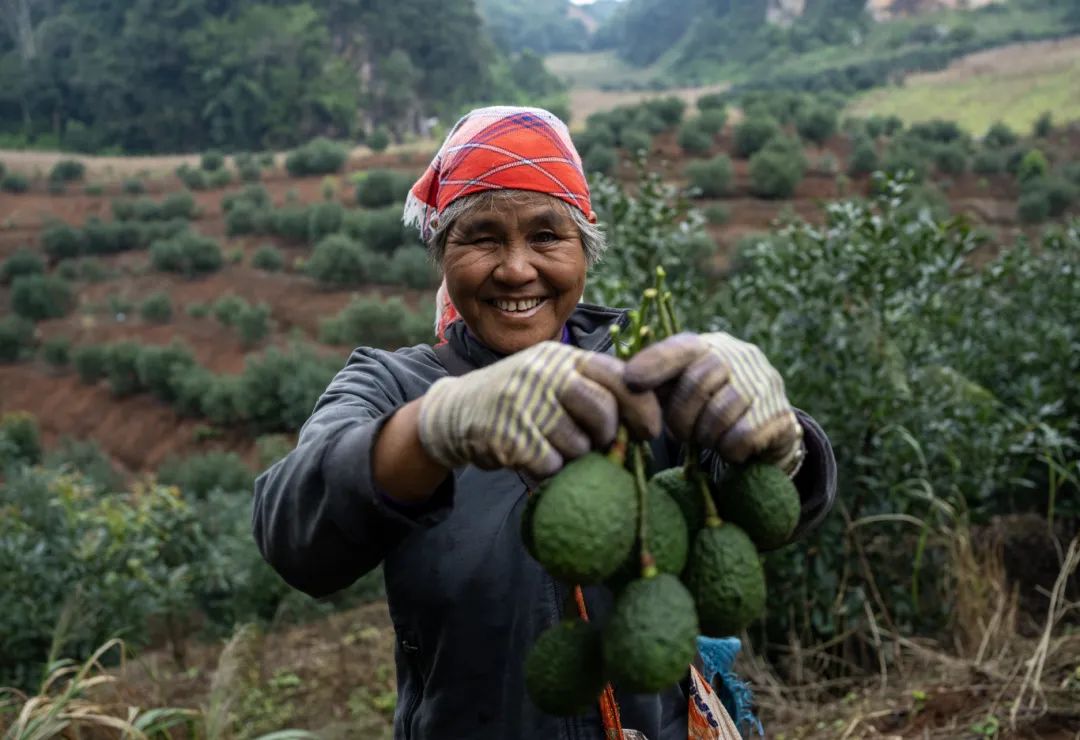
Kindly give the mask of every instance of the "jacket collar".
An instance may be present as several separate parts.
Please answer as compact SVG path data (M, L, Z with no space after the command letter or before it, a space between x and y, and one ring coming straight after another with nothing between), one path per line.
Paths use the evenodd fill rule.
M616 309L584 303L579 303L567 322L574 345L583 349L600 352L606 352L613 346L609 327L616 322L621 328L627 324L627 311L623 309ZM464 321L459 320L451 324L446 331L447 340L453 350L475 368L484 367L501 359L505 356L495 352L482 343L466 330Z

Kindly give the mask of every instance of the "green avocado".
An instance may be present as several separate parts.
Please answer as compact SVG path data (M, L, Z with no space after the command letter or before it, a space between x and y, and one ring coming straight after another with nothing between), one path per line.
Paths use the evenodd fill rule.
M703 635L714 637L737 635L763 613L765 604L765 576L756 548L747 534L734 523L724 523L715 527L707 527L698 532L692 547L684 579L696 605Z
M689 535L683 515L678 505L664 489L650 481L646 494L646 531L649 550L659 571L679 575L685 566L689 547ZM612 576L605 582L613 591L618 591L630 582L641 576L640 539L635 539L635 544L629 556Z
M682 513L689 532L693 536L705 523L705 508L700 488L686 479L684 467L665 469L653 475L649 482L650 486L655 486L667 492L678 505Z
M603 668L601 635L598 628L579 619L567 619L543 632L529 651L524 664L525 684L529 695L538 708L549 714L561 716L579 715L589 709L597 700L605 683Z
M552 576L573 584L599 584L614 572L630 553L635 539L638 507L633 476L622 467L599 453L590 453L571 462L545 484L532 516L532 542L536 558Z
M619 689L639 693L655 693L670 687L684 677L695 654L698 623L693 598L676 576L662 573L654 577L638 579L627 585L617 598L603 634L604 665L610 677Z
M799 520L801 513L801 505L798 493L793 483L781 469L774 465L763 463L751 463L733 468L724 479L716 499L718 512L722 519L736 524L744 530L760 550L771 550L781 547L788 542Z

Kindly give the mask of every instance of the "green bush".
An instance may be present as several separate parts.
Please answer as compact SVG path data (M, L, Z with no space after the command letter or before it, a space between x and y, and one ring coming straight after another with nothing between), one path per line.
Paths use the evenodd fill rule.
M0 362L7 363L21 361L31 348L34 341L34 327L33 323L19 316L2 316L0 320Z
M652 134L645 130L634 128L623 130L620 135L620 146L628 152L635 153L642 151L647 153L651 151L653 139Z
M698 117L694 120L699 129L713 136L719 135L722 132L727 121L727 113L725 108L712 108L702 111Z
M151 263L155 269L165 272L170 272L192 277L216 271L222 267L224 260L220 246L214 239L192 232L188 232L171 238L153 243L150 248Z
M80 476L89 484L96 488L98 493L112 492L118 490L123 484L123 477L116 469L99 444L93 440L80 440L65 436L61 438L56 447L44 456L43 465L48 468Z
M390 257L389 270L386 277L385 282L410 288L419 289L429 288L438 284L439 279L426 250L422 247L416 246L410 246L399 249Z
M251 348L266 338L270 331L271 313L269 306L263 302L256 305L247 305L238 312L233 321L233 325L239 335L245 348Z
M337 232L341 230L345 209L337 202L325 202L314 203L309 209L308 241L315 244L324 237Z
M879 161L876 149L872 141L866 138L858 138L855 143L848 165L848 173L853 176L866 175L878 169Z
M1018 136L1005 124L999 121L991 126L983 138L983 145L988 148L995 149L1002 149L1011 147L1018 143Z
M153 345L141 347L136 354L134 366L138 389L148 391L163 402L172 402L176 400L179 393L176 382L178 377L195 369L197 364L191 350L181 342L174 341L168 345Z
M611 174L614 170L618 162L618 155L615 149L611 147L602 145L593 145L582 158L582 163L584 171L588 176L594 173Z
M940 173L954 175L961 174L967 170L967 156L962 145L956 144L950 144L946 145L941 145L935 148L933 157L936 168Z
M914 181L920 182L927 177L929 151L926 146L915 141L897 138L891 141L885 151L881 164L881 169L890 176L896 177L905 172L910 173Z
M0 284L10 284L15 278L26 275L45 274L45 262L39 255L25 248L20 248L3 262L0 266Z
M378 280L387 273L387 263L386 258L369 250L365 245L341 234L335 234L325 238L316 245L305 267L307 273L321 284L329 286L354 286Z
M286 159L285 164L287 170L293 177L329 174L340 171L347 158L347 150L341 145L325 138L319 137L290 152Z
M735 155L741 158L748 158L763 148L767 142L781 134L780 127L775 119L766 117L748 117L736 126L734 132L733 147Z
M730 219L730 212L728 208L722 204L710 204L704 210L705 221L709 224L715 226L720 226L726 224Z
M342 365L339 356L325 357L307 347L296 345L284 351L272 347L261 354L248 357L244 371L237 381L237 392L242 399L243 419L259 433L276 432L292 432L298 430L310 415L315 403Z
M572 140L576 148L582 156L595 146L614 147L616 143L616 136L611 126L605 123L590 123L584 131L577 132L572 135Z
M9 172L0 179L0 190L11 193L26 193L30 188L30 182L28 177L20 173L14 172Z
M426 317L412 312L398 298L380 299L355 298L337 316L322 321L320 325L320 341L331 345L364 346L392 349L403 346L409 346L431 340L433 336L432 322Z
M170 321L172 317L173 311L171 300L166 292L160 291L149 296L140 304L139 311L141 317L144 321L156 323L166 323Z
M1019 211L1020 219L1032 223L1051 218L1061 217L1076 200L1078 188L1063 178L1051 175L1028 180L1023 183ZM1044 209L1046 213L1040 218L1036 218ZM1025 209L1032 218L1025 218ZM1039 202L1044 201L1045 206Z
M955 121L935 119L928 121L914 123L910 126L906 135L910 139L932 144L951 144L955 143L966 144L970 138Z
M71 343L69 339L65 337L54 337L44 342L42 346L42 357L48 364L56 368L63 368L69 366L71 359Z
M223 196L221 200L222 211L227 214L237 207L246 204L258 209L271 208L273 204L268 190L263 185L249 185L240 190Z
M74 307L75 299L70 283L56 276L37 274L19 276L13 280L11 291L11 306L14 313L24 318L34 321L64 317Z
M359 205L369 208L380 208L399 202L404 202L414 180L411 175L390 170L376 169L366 173L358 180L356 188L356 200Z
M641 104L642 108L657 117L669 128L676 126L681 122L686 109L686 102L674 96L666 96L668 97L650 99Z
M202 154L200 161L200 166L202 170L209 172L215 172L222 169L225 163L225 156L220 152L213 149Z
M162 463L157 475L159 482L180 488L185 494L202 499L215 491L227 493L250 493L254 484L254 474L235 452L213 451L183 458L169 458Z
M259 222L258 218L261 212L256 205L246 201L242 201L235 204L227 210L225 219L227 236L235 236L256 233Z
M837 130L838 122L836 109L822 104L805 107L800 110L796 118L796 127L800 136L819 145L824 144Z
M84 345L75 348L72 352L72 362L81 381L88 384L97 382L105 377L108 364L108 348L102 345Z
M195 218L197 211L196 203L191 191L182 191L167 196L162 200L158 212L158 220L171 220L182 219L189 220Z
M731 160L725 155L721 154L708 160L691 162L686 166L685 173L692 188L696 190L699 197L712 198L719 197L727 193L731 180L733 172Z
M246 163L237 165L237 169L241 180L246 183L256 183L260 181L262 174L261 167L253 161Z
M211 185L209 176L207 172L201 169L193 168L186 164L182 164L175 170L175 174L188 189L195 191L204 191L209 189Z
M1045 138L1053 131L1053 122L1051 113L1047 111L1041 114L1033 125L1033 135L1038 138Z
M104 358L104 374L112 394L117 397L124 397L136 394L145 390L138 373L138 362L143 348L135 341L121 341L106 346Z
M42 454L39 428L35 416L25 412L10 412L0 416L0 472L14 465L34 465L40 462Z
M1002 173L1005 169L1005 158L1002 153L983 149L976 153L972 165L972 169L976 174L985 175L997 174Z
M230 171L226 169L220 169L210 173L207 179L208 186L213 189L220 189L228 186L232 181L232 175Z
M282 251L272 245L266 244L259 247L252 257L252 266L258 269L269 272L279 272L284 266L284 257Z
M146 233L140 224L129 222L105 222L93 217L86 222L82 231L83 251L88 254L100 255L111 254L134 250L146 244ZM159 224L171 224L171 222L159 222Z
M346 212L341 230L350 237L363 243L376 252L387 254L393 253L399 246L415 240L415 232L403 224L401 216L402 205L394 205L374 210L357 209Z
M43 229L41 239L44 250L49 257L55 260L63 260L79 256L85 247L82 232L66 224L54 222Z
M310 213L307 207L295 205L269 210L268 215L268 228L270 232L292 242L306 242L309 234ZM258 231L259 220L256 216L256 230Z
M1016 173L1017 179L1022 183L1038 178L1044 177L1049 171L1049 165L1046 157L1041 150L1035 148L1028 151L1021 160Z
M709 93L699 97L696 102L696 106L701 112L718 109L726 111L727 104L726 97L723 93Z
M128 195L139 195L146 192L146 188L142 180L135 178L128 178L122 181L121 188L122 192Z
M377 153L381 153L387 149L391 142L391 138L389 133L385 127L377 127L367 139L367 143L370 149Z
M703 155L711 151L714 141L714 135L703 129L701 125L694 120L685 123L680 127L678 135L678 144L684 152L690 155Z
M50 171L49 178L50 182L57 183L66 183L82 180L85 174L85 164L77 160L66 159L57 162Z
M759 197L768 198L786 198L791 196L804 175L805 163L798 142L777 137L750 158L749 169L752 192Z

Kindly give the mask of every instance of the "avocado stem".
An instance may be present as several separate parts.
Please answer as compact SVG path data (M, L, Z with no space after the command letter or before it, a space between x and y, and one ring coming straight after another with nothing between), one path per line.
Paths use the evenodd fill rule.
M628 431L623 424L618 427L616 438L606 456L608 460L621 467L625 465L629 435Z
M721 526L723 522L719 515L709 489L708 481L700 467L700 450L698 445L690 442L687 446L687 455L684 467L684 474L688 481L697 486L704 502L706 526L713 528Z
M643 577L649 578L655 576L657 572L654 557L647 546L647 483L645 469L644 443L638 443L633 446L633 457L635 486L637 490L639 506L639 526L638 537L640 544L640 554Z

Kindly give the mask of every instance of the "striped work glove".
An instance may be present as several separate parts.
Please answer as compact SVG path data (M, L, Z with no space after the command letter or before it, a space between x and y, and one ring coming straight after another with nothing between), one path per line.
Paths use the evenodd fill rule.
M633 435L640 437L655 437L662 426L660 405L652 391L631 393L623 381L624 364L616 358L555 342L544 342L465 375L440 379L424 394L419 413L419 436L426 451L443 465L452 468L471 463L483 469L511 468L541 479L560 471L565 461L613 443L621 419Z
M740 463L752 457L776 464L793 477L803 457L802 429L785 393L783 379L757 346L737 339L725 332L702 334L682 333L648 346L627 362L625 379L629 387L637 391L655 390L662 399L665 420L673 435L681 441L698 443L703 449L715 450L725 462Z

